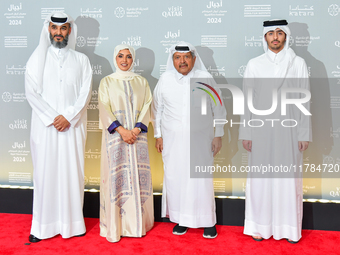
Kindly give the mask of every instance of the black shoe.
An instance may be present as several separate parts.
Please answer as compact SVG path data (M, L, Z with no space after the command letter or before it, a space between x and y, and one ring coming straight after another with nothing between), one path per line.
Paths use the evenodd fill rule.
M256 238L253 236L252 235L253 240L258 241L258 242L263 241L263 240L262 236L261 238Z
M187 227L179 226L179 224L178 224L173 228L173 232L171 232L175 235L182 235L186 233L188 228Z
M81 237L85 236L86 232L85 233L78 235L73 236L75 237Z
M289 243L294 244L298 243L298 241L294 241L290 240L288 238L286 239Z
M206 238L211 239L216 238L218 234L217 235L216 227L214 226L212 227L204 228L204 232L203 237Z
M30 234L29 238L29 242L34 243L40 242L42 239L40 239L31 234Z

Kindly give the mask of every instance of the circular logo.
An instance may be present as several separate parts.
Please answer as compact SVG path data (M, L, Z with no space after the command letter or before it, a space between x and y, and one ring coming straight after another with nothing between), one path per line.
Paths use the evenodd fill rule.
M84 47L86 44L86 39L82 36L78 36L77 39L77 43L76 43L78 47Z
M243 77L246 67L246 65L241 65L243 66L240 66L238 70L238 74L242 77Z
M114 12L114 13L117 18L121 18L124 17L125 13L125 12L124 8L120 7L117 7Z
M334 164L334 160L333 157L329 156L325 156L323 159L323 163L326 164Z
M291 35L289 41L289 46L291 47L294 43L294 39Z
M332 16L336 16L338 15L340 10L339 11L339 6L336 4L331 4L328 8L328 13Z
M12 96L9 92L5 92L2 94L2 98L4 102L10 102L12 98Z

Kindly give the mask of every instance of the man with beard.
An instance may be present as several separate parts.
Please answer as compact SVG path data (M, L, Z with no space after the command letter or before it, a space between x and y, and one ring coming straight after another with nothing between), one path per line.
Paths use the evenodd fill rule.
M171 221L177 223L173 230L173 234L182 235L186 233L188 228L204 228L203 238L214 238L218 235L215 227L216 221L214 190L212 177L204 178L190 178L190 164L191 158L207 166L213 166L214 157L222 147L223 124L213 128L213 119L226 119L226 111L222 103L216 105L210 101L207 110L206 120L196 125L190 122L192 117L200 107L190 106L190 94L197 95L200 90L190 91L190 79L197 78L207 83L213 82L213 78L207 71L195 48L190 44L183 41L171 47L168 59L166 72L162 75L155 88L152 106L152 119L157 150L162 154L164 165L164 174L162 204L162 217L169 217ZM193 146L192 140L196 140L199 146Z
M87 105L90 99L92 79L92 72L89 60L84 54L74 51L76 39L77 28L70 16L64 13L54 13L46 18L41 35L39 44L28 61L26 66L25 87L27 99L32 108L31 131L31 148L34 173L33 181L34 185L33 214L31 233L29 237L29 242L38 242L42 239L47 239L59 234L64 238L75 236L83 236L86 232L82 210L84 191L84 156L86 136L87 112Z
M301 168L303 161L303 153L307 148L312 138L311 123L308 110L310 103L306 99L303 105L305 113L293 104L286 106L286 113L281 114L279 107L269 115L253 114L246 106L245 113L241 118L241 123L247 123L251 120L260 119L272 121L260 127L240 126L239 140L243 140L243 146L248 152L248 164L253 169L265 166L269 169L284 167L295 166L297 171L278 172L268 171L268 175L261 175L251 171L248 175L246 186L246 206L244 234L252 236L254 240L259 241L272 237L277 240L284 238L291 243L297 243L301 237L303 196ZM295 52L289 47L290 31L286 20L264 21L263 38L263 45L265 53L249 61L245 70L243 84L244 94L248 96L248 105L251 100L255 109L263 111L269 109L272 103L272 92L277 91L279 96L286 91L290 92L285 95L292 100L300 101L304 93L291 93L290 91L303 91L310 96L309 89L308 71L305 61L300 57L296 56ZM295 126L281 125L286 119L297 122Z

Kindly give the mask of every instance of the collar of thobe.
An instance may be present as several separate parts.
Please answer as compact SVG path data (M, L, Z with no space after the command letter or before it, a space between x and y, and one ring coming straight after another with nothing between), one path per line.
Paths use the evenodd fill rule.
M64 47L66 48L60 48L62 49L57 48L52 45L50 47L52 51L56 54L57 57L63 57L66 53L68 50L68 48Z
M179 80L179 81L184 79L187 78L192 78L194 74L194 68L186 75L184 75L178 72L177 73L177 69L175 72L177 80Z
M276 64L276 63L280 63L285 58L286 54L286 50L281 50L280 52L276 53L272 52L274 51L268 50L267 52L267 56L270 61Z

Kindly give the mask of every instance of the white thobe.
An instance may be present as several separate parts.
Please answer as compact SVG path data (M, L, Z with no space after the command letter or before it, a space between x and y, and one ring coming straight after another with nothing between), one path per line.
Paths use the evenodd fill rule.
M216 223L215 202L214 197L213 178L190 178L190 156L193 150L190 151L190 78L212 78L208 72L193 69L190 73L184 76L176 71L166 71L160 78L154 91L152 107L152 118L155 137L163 137L163 147L162 156L164 164L163 197L162 195L162 217L169 217L171 221L183 226L194 228L205 227L213 227ZM211 150L211 143L214 136L212 121L209 130L201 137L196 137L202 140L202 147L207 148L207 152L205 165L213 165L213 154ZM214 107L208 113L212 116L212 112L220 118L225 118L225 107ZM223 126L215 129L215 137L223 136Z
M86 136L87 112L87 105L90 99L91 91L92 71L88 58L83 54L67 48L60 49L50 46L47 52L43 80L42 92L38 94L36 79L33 75L35 66L31 65L27 66L25 86L27 99L32 108L31 133L30 139L34 174L33 181L34 185L33 214L31 234L41 239L49 238L59 234L64 238L82 234L86 231L82 212L84 189L84 156ZM58 115L63 115L70 123L70 127L61 133L52 125L54 120Z
M248 175L246 186L246 205L244 235L260 236L266 239L272 237L277 240L286 238L297 241L301 238L303 199L302 181L301 174L292 172L282 178L255 178L253 174ZM245 115L241 117L241 122L245 121L247 127L240 126L239 140L252 140L252 151L248 155L248 166L258 166L262 165L275 167L281 165L286 166L295 165L298 172L303 162L303 153L298 150L298 141L311 141L311 119L294 106L287 106L287 116L281 116L279 98L277 110L269 116L260 116L252 114L245 106ZM296 55L292 61L287 52L283 50L276 54L269 50L266 53L249 61L244 76L244 94L246 95L248 87L252 86L253 92L253 104L255 109L262 110L269 109L272 103L272 87L277 88L279 97L283 88L301 88L309 90L308 74L307 67L304 60ZM272 122L265 121L264 127L258 128L250 128L246 123L251 119L277 119L272 128ZM281 125L283 119L294 119L299 124L294 128L286 128ZM301 95L295 93L295 98L304 97ZM309 102L303 105L309 110ZM292 125L291 121L285 125Z

